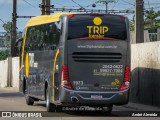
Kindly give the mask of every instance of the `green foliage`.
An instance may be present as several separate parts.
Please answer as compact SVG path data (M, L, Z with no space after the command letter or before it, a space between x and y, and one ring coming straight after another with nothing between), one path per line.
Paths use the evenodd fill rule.
M134 31L134 22L132 21L130 21L130 31Z
M160 11L154 11L154 10L152 7L151 10L146 12L145 15L144 24L144 28L150 28L156 26L160 26L160 21L156 20L160 17ZM134 31L134 22L132 21L130 21L130 31Z
M3 27L6 32L11 32L11 28L12 22L8 21L7 23L3 24Z
M160 16L160 11L157 11L157 12L153 10L153 8L150 9L152 10L147 11L145 15L147 21L148 20L154 20L158 17Z
M5 41L4 42L5 46L10 46L11 40L11 33L10 35L11 30L11 26L12 22L8 21L10 22L8 22L4 24L3 25L4 30L8 33L5 35Z
M0 60L5 60L8 56L9 55L9 51L5 50L7 51L0 51Z
M159 26L160 24L160 22L156 20L160 15L160 11L154 11L154 10L152 7L150 10L146 12L145 17L145 21L144 25L145 23L145 28L149 28L155 26Z

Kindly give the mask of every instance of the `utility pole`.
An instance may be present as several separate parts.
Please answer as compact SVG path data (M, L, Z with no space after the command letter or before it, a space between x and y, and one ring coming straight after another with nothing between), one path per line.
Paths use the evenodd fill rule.
M143 13L144 5L144 1L142 0L135 0L135 33L136 43L143 43L144 41L144 11Z
M106 13L108 13L108 4L111 3L115 2L115 0L99 0L95 3L103 3L106 7Z
M40 5L41 9L42 15L45 15L45 0L42 0L41 7Z
M50 0L45 0L45 15L50 15Z
M17 0L13 0L13 9L12 18L11 33L11 46L9 55L8 60L8 79L7 86L10 87L12 86L12 57L14 57L14 48L16 41L16 27L17 13Z
M42 2L39 6L41 9L42 15L50 15L50 6L51 8L50 4L50 0L42 0Z
M13 7L12 20L12 35L11 48L11 54L12 58L14 55L14 47L16 40L16 30L17 26L16 28L17 14L17 0L13 0Z

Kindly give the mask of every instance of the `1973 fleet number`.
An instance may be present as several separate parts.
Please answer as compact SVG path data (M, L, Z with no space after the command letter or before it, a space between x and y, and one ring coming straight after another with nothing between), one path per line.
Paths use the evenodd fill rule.
M76 85L83 85L83 81L73 81L73 84Z

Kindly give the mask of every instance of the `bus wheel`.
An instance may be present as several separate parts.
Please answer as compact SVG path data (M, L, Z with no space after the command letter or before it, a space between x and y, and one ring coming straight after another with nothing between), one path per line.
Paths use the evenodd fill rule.
M29 105L33 105L34 104L34 100L27 94L27 90L25 88L25 92L26 104Z
M49 112L55 111L55 107L56 108L54 104L50 103L50 93L48 87L46 90L46 108L48 112Z
M113 108L113 105L110 105L106 107L103 107L103 112L107 113L111 113Z

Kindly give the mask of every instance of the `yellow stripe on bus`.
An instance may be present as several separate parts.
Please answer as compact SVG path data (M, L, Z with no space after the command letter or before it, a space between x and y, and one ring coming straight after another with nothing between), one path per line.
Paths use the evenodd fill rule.
M30 67L29 62L29 54L27 52L26 54L25 67L25 73L27 78L29 75L29 65Z
M27 31L28 29L26 27L26 30L23 41L22 48L21 60L20 71L22 70L24 63L24 52L26 41Z
M54 75L56 67L57 58L59 54L60 50L58 49L56 52L54 59L53 71L53 75L52 86L53 86L52 93L52 102L54 102Z
M57 13L50 15L45 15L33 17L27 22L26 27L35 26L43 24L52 23L50 22L55 22L59 21L61 15L65 15L76 14L76 12L59 12L61 13Z

